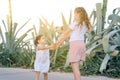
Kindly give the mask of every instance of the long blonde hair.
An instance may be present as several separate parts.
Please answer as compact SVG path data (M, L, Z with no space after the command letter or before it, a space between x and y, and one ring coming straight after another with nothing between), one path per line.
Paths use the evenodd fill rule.
M91 30L92 27L90 21L88 17L88 15L86 11L83 7L77 7L77 9L76 7L74 11L78 13L80 15L79 18L80 18L79 21L78 25L84 25L83 24L84 21L87 27L89 31L90 30ZM80 27L81 27L82 26L80 26Z

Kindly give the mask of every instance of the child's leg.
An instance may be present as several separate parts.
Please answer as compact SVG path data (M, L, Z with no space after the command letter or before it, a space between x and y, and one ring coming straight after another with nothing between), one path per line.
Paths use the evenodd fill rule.
M75 80L80 80L80 75L79 66L78 62L71 62L71 64L74 75Z
M44 80L47 80L48 78L48 73L44 73Z
M33 80L39 80L40 72L39 71L35 71L35 79Z

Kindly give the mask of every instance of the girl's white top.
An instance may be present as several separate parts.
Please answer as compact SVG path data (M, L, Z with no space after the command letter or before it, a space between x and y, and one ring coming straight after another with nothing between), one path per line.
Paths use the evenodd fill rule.
M47 50L40 50L36 51L36 56L34 64L34 69L35 71L39 71L43 73L47 73L49 71L50 63L49 50L50 49L45 49Z
M69 25L69 27L72 31L73 30L70 35L70 40L68 41L72 42L70 41L80 40L84 40L84 36L87 30L87 28L84 22L83 25L80 27L76 25L78 24L77 21L74 21L73 23Z

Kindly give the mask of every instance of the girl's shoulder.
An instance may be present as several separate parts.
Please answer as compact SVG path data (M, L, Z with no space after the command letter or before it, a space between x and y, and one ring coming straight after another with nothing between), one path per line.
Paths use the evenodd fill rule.
M78 23L77 21L73 21L70 25L76 26Z
M73 30L77 25L79 23L76 21L72 21L74 22L70 24L69 27L69 28Z

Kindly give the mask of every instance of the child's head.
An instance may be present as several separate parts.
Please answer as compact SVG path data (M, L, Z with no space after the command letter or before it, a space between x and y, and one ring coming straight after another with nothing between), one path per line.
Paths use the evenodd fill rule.
M79 20L77 21L83 20L81 21L85 21L85 18L88 17L87 13L83 7L77 7L77 9L76 7L74 11L75 15L75 19Z
M46 42L45 37L42 35L38 35L34 41L34 43L37 47L38 44L45 44Z
M74 13L75 17L74 15L76 21L77 20L79 22L78 25L82 25L84 21L86 25L89 30L91 28L91 24L89 20L88 15L86 11L83 7L77 7L76 9L75 7Z

